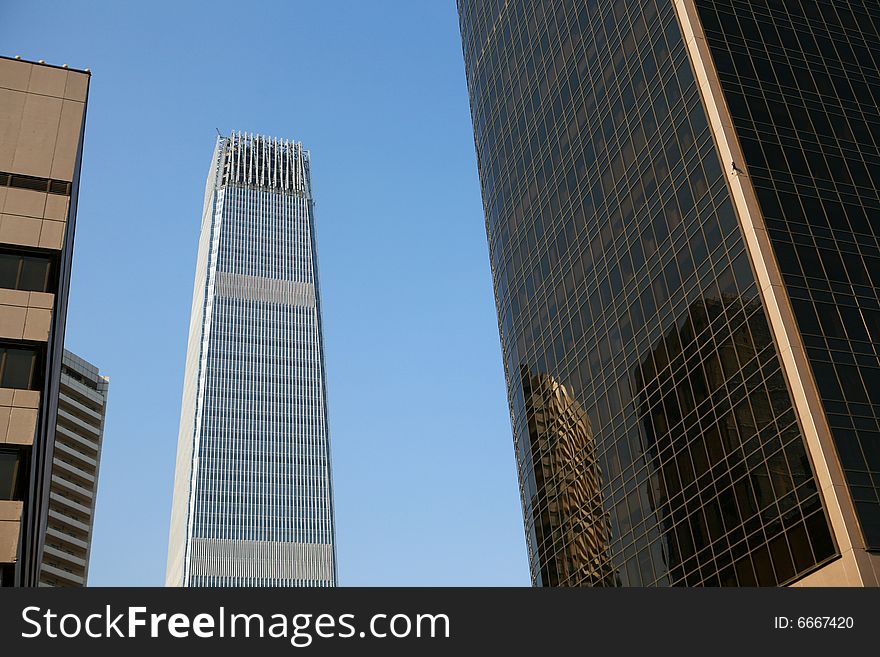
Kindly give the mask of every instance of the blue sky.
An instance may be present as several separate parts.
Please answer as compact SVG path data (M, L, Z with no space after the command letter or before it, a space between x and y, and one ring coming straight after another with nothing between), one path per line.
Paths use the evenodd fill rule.
M1 54L92 70L66 347L98 365L111 381L90 574L91 585L159 585L163 584L185 351L204 183L216 133L240 130L300 140L311 150L325 327L340 583L346 585L527 585L528 577L514 459L456 13L453 0L236 2L29 2L0 5Z

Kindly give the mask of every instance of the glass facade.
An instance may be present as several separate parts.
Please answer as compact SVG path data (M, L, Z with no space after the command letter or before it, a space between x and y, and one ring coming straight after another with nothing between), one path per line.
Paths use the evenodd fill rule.
M810 362L868 549L880 550L880 191L880 5L875 2L836 0L789 0L783 1L697 0L696 4L744 155Z
M308 153L300 144L263 137L235 134L218 140L208 182L196 278L178 452L167 583L178 586L330 586L336 583L334 535L320 306Z
M544 586L776 585L789 583L837 556L837 551L735 209L672 2L665 0L616 0L607 2L459 0L458 6L533 584Z

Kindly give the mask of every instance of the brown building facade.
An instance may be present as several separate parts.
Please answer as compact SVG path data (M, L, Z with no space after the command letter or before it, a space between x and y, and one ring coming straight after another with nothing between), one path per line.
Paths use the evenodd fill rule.
M89 73L56 66L0 57L0 585L37 586L47 517L69 283Z

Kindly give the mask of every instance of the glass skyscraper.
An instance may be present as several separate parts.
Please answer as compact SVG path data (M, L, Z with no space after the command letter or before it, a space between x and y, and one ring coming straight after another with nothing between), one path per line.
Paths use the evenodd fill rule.
M166 583L171 586L333 586L336 582L334 527L320 303L309 154L300 143L254 135L235 133L218 139L208 177L201 228L184 383Z
M458 6L532 578L540 586L625 585L877 585L880 581L880 76L880 4L862 1L782 0L459 0Z

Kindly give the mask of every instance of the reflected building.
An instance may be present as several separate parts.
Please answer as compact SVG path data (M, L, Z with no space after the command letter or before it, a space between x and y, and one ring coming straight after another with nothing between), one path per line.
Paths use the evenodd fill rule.
M784 376L777 367L762 385L762 365L773 356L772 337L759 302L734 297L706 298L693 304L681 324L674 327L636 368L631 377L640 391L637 404L646 441L646 461L652 473L651 504L661 527L669 580L690 585L702 584L752 586L790 580L798 570L809 567L814 550L821 555L834 550L806 450L796 424L789 424L782 432L776 422L779 409L787 410L791 404ZM731 327L719 342L704 340L720 322ZM699 493L700 504L680 504L688 488ZM753 545L748 554L737 555L730 547ZM705 571L713 574L704 582Z
M218 139L208 175L198 253L183 393L166 580L168 586L334 586L337 582L322 328L309 153L300 143L255 135L235 133Z
M574 582L588 582L595 585L613 585L614 579L607 550L610 533L609 519L601 501L602 476L596 458L596 451L589 419L580 404L570 396L565 387L546 375L531 375L525 368L521 375L528 415L528 437L532 468L529 472L529 516L526 520L526 530L543 552L540 560L542 580L553 586L564 585Z
M878 59L880 12L875 2L750 3L739 0L613 0L608 2L459 0L458 9L533 583L537 585L876 585L880 571L880 279L880 155ZM534 392L559 386L590 428L594 471L573 447L548 451L556 439ZM559 555L574 554L597 537L608 566L597 578L586 568L560 567ZM546 514L583 500L568 494L574 476L602 507ZM556 518L595 518L599 525L582 531Z

